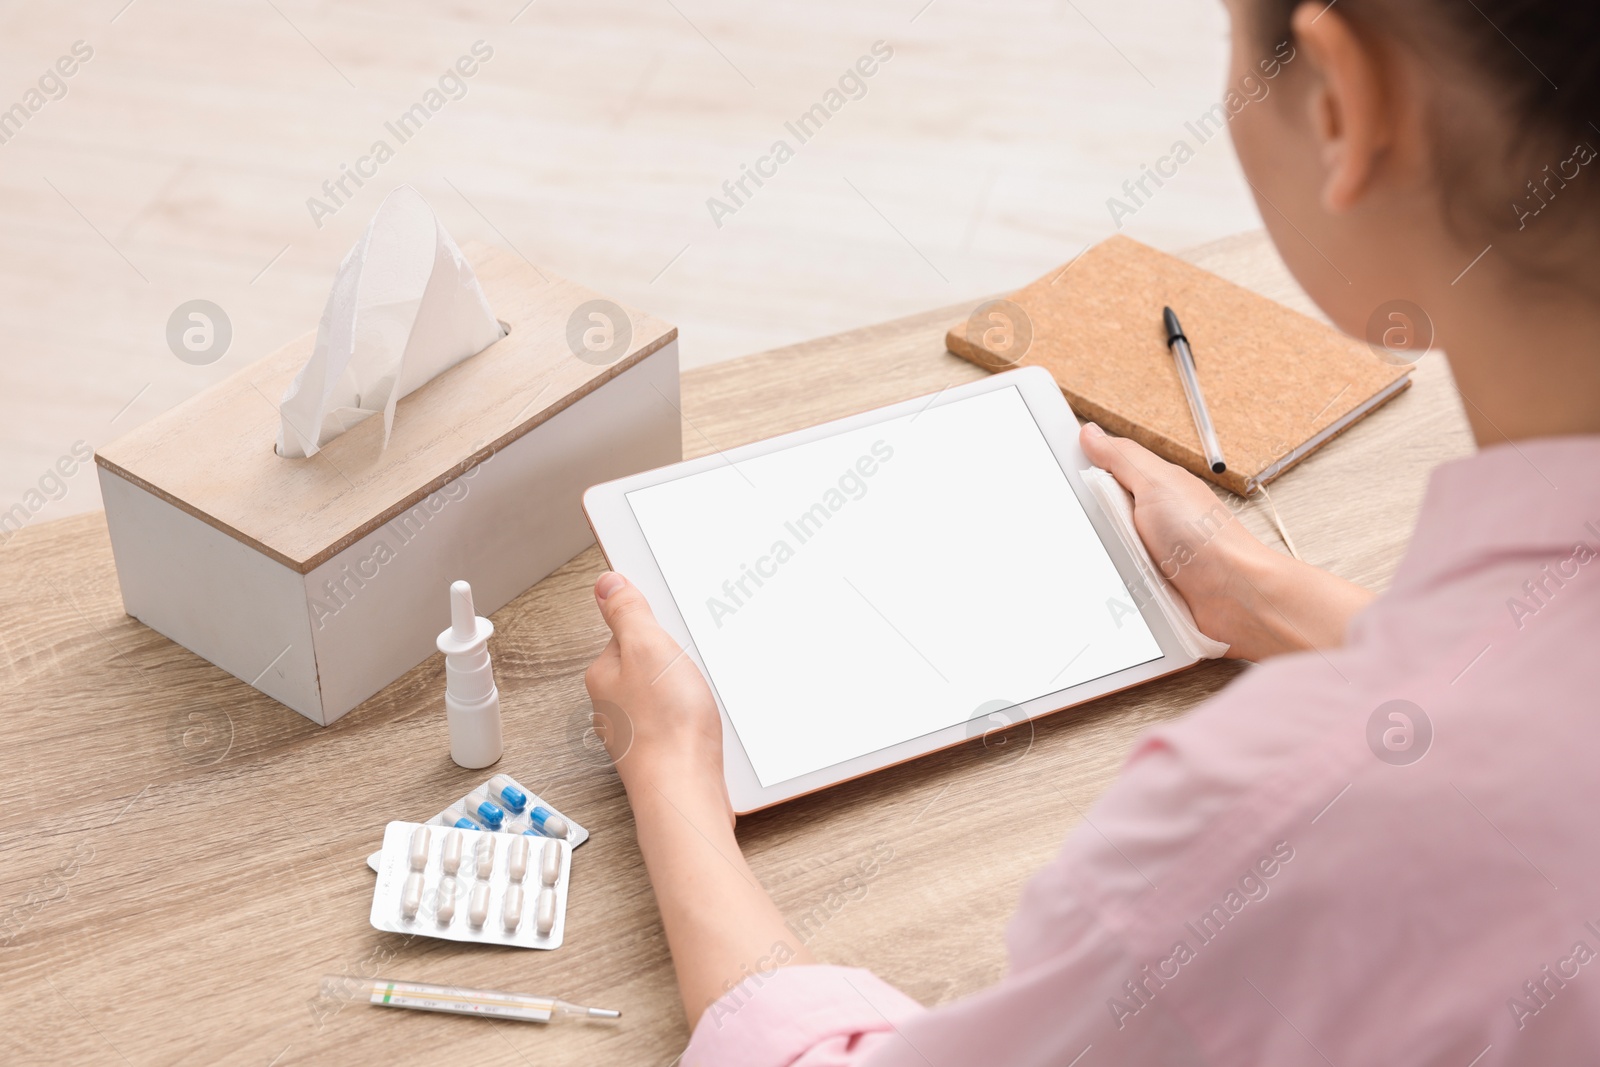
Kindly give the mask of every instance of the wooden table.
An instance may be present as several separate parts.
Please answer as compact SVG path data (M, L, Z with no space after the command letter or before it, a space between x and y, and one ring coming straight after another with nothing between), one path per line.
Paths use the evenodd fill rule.
M591 740L582 672L606 639L589 591L602 559L592 547L495 615L495 654L506 728L504 768L552 799L594 832L577 854L565 947L550 954L379 934L367 922L373 877L363 862L390 818L425 818L483 777L449 762L442 704L443 662L436 654L330 728L320 728L124 615L103 517L93 513L25 529L1 549L0 703L9 738L0 749L0 1001L3 1062L235 1063L394 1062L671 1064L687 1040L664 940L619 782ZM1111 781L1137 734L1216 691L1245 667L1212 662L985 746L976 742L740 821L739 836L755 870L822 960L869 967L926 1003L948 1001L996 980L1004 969L1002 930L1023 886ZM1376 589L1386 584L1406 540L1431 466L1471 448L1457 398L1442 360L1426 357L1410 390L1282 479L1272 495L1304 558ZM973 379L983 373L943 351L943 330L971 310L964 304L691 372L682 379L685 455L723 448ZM540 1027L319 1002L319 978L327 973L397 977L555 994L624 1011L621 1023ZM1206 245L1190 259L1305 310L1309 308L1261 234ZM864 893L845 878L870 857L880 862ZM1278 541L1253 503L1243 518L1265 541Z

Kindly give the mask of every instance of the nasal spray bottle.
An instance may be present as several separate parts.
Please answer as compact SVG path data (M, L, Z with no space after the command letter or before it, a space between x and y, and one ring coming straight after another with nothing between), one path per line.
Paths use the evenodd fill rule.
M486 618L475 615L471 586L465 581L454 581L450 590L452 625L437 637L437 648L446 655L447 681L445 699L452 760L461 767L474 769L488 767L502 756L502 729L498 694L486 642L493 632L493 624Z

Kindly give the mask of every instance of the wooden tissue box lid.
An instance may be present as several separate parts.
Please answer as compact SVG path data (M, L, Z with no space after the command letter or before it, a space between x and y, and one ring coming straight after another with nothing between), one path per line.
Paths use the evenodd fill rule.
M677 337L676 327L626 307L633 336L624 356L603 367L577 358L566 342L569 316L582 304L601 295L530 264L511 252L475 241L462 246L498 319L511 328L503 339L448 370L398 402L390 442L382 449L382 416L369 417L310 458L288 459L276 455L280 398L314 347L314 330L97 450L95 460L105 468L298 572L308 572Z

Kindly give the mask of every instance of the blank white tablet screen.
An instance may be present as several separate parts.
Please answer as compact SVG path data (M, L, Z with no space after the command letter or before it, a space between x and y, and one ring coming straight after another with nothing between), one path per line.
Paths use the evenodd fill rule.
M626 496L761 784L768 786L1019 703L1158 658L1162 654L1021 396L1015 387L988 392L898 418L630 492Z

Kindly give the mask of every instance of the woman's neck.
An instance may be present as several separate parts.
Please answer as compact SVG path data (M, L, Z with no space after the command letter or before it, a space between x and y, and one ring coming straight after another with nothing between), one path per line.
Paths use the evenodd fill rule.
M1440 286L1436 299L1440 344L1446 350L1467 419L1480 446L1540 437L1600 433L1600 298L1567 287L1518 281L1510 265L1488 262L1496 253L1492 248L1475 270L1451 286Z

